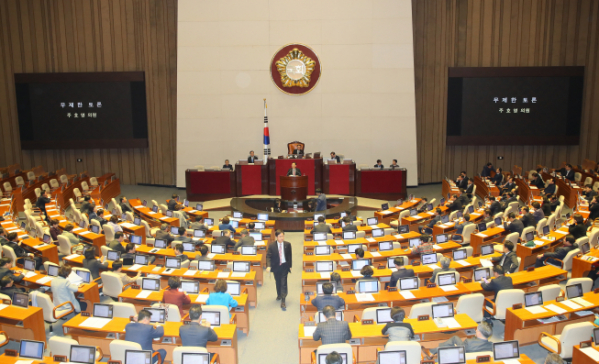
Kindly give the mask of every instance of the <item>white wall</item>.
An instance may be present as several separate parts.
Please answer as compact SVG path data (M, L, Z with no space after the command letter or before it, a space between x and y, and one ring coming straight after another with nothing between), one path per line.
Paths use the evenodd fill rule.
M359 164L374 165L378 157L388 166L395 157L408 171L408 185L417 185L417 171L414 70L411 0L179 0L178 15L177 153L177 186L185 187L185 169L196 165L221 166L227 157L232 162L246 158L251 148L261 157L263 146L263 99L267 97L272 156L286 154L288 142L298 140L306 143L306 152L320 151L326 156L331 150L354 159ZM312 48L320 59L323 68L319 83L308 95L292 96L281 93L271 80L269 64L272 57L279 48L288 43L303 43Z

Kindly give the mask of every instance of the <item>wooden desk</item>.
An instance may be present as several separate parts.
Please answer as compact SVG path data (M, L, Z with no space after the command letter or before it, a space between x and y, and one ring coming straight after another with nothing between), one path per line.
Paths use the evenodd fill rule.
M590 252L585 255L581 257L575 256L573 259L572 265L571 278L576 278L587 277L589 272L594 266L596 267L599 263L599 261L595 260L587 260L590 258L599 258L599 251L593 247Z
M476 328L479 325L466 314L459 314L455 316L456 321L461 325L460 329L450 329L446 327L440 328L435 324L433 320L421 321L406 318L404 322L411 324L415 334L420 336L420 343L423 347L432 348L436 348L440 342L444 341L457 334L463 338L473 336ZM358 363L375 362L377 354L377 349L383 349L388 340L386 336L382 335L383 324L376 325L363 325L359 322L349 323L350 330L352 334L352 339L359 339L360 345L352 345L352 350L356 358ZM300 364L306 364L310 363L312 353L321 343L321 341L314 341L311 335L305 337L304 330L304 325L300 323L298 335L298 344L300 352Z
M527 247L517 243L516 250L517 256L521 258L520 270L523 270L527 267L535 264L537 255L553 251L563 243L567 234L567 229L562 228L551 232L547 235L555 240L548 239L547 237L538 238L540 237L535 237L535 241L542 241L543 245L538 245L534 247Z
M188 169L185 173L187 199L191 201L206 201L232 197L236 197L237 195L235 172L227 170L223 171L219 170L205 171L200 171Z
M46 341L46 335L42 308L29 306L28 308L24 308L10 305L0 311L0 330L5 331L10 339L18 341L24 339L42 341Z
M392 220L398 220L399 215L403 210L407 209L411 209L418 205L422 201L420 198L416 198L412 200L405 201L399 206L391 207L387 210L383 211L374 211L374 217L377 217L378 221L386 224L390 225Z
M500 189L496 185L491 183L487 184L486 180L484 180L478 176L474 176L474 183L476 187L476 194L480 199L484 200L484 198L490 195L496 197L500 196ZM445 197L447 194L442 195Z
M573 349L573 352L572 363L581 364L595 364L599 363L598 361L596 361L589 356L580 349L580 345L575 345ZM597 347L593 346L591 350L597 350Z
M448 200L448 194L452 195L455 194L459 197L461 193L460 189L459 189L452 180L451 185L447 180L443 179L442 184L442 197Z
M60 364L60 362L55 362L52 357L43 357L43 360L35 360L27 358L19 357L13 357L7 356L3 353L0 357L0 364L16 364L17 362L18 361L23 360L30 361L34 364ZM96 364L100 364L101 362L96 360ZM46 345L46 349L48 349L47 343Z
M407 195L406 191L407 185L407 170L403 168L393 169L388 169L382 170L378 169L368 170L357 170L356 175L356 196L370 198L387 200L392 201L400 198L405 199Z
M386 235L382 237L378 237L374 238L371 237L367 238L359 238L351 240L333 240L327 240L326 242L312 241L304 240L304 253L313 251L315 246L324 245L329 245L335 247L346 247L351 244L357 244L366 245L368 249L376 247L378 250L378 243L382 241L390 241L407 242L409 239L421 237L419 233L410 231L412 232L404 234Z
M473 249L473 254L481 254L480 247L483 245L490 244L497 241L501 240L508 234L504 229L499 227L494 228L488 229L482 233L472 233L470 240L470 245Z
M535 196L540 196L540 190L535 186L529 185L527 181L519 178L514 181L518 187L518 193L522 201L524 201L526 205L529 203L527 202L533 200Z
M371 235L372 234L372 230L376 228L379 229L387 229L392 228L388 225L383 223L378 223L375 227L371 226L363 225L357 227L358 231L364 231L366 236L367 235ZM341 227L333 227L331 230L333 235L337 235L335 236L342 237L343 232ZM311 230L312 229L308 230L304 230L304 238L306 239L310 237L312 237ZM387 236L391 236L389 235L384 235Z
M355 195L355 184L356 164L352 162L353 163L333 164L325 164L323 167L323 192L326 194L333 194L353 196Z
M416 215L412 216L403 217L399 223L401 225L409 225L409 229L412 231L419 231L419 227L427 223L433 218L434 218L435 214L434 210L431 211L420 213ZM442 214L445 215L448 210L445 206L438 207L442 210Z
M171 226L180 226L180 222L178 218L174 217L168 217L163 215L159 212L154 213L150 208L143 206L142 202L138 199L130 199L129 202L133 210L152 227L156 227L159 226L163 223L167 223Z
M578 309L572 309L560 302L552 301L544 302L544 308L548 305L553 304L567 311L563 314L566 318L565 320L544 324L536 320L552 317L558 314L546 308L547 313L533 314L524 308L515 310L511 308L507 308L505 324L505 340L519 340L520 345L535 344L541 332L546 332L552 335L559 335L565 326L573 323L584 322L592 322L596 319L594 315L583 316L581 317L575 314L575 312L587 310L592 310L599 306L599 295L592 292L584 294L583 299L594 305L590 307L581 307Z
M110 342L115 339L126 340L125 327L131 321L126 318L114 318L102 328L98 329L94 328L82 328L78 326L88 318L78 315L63 324L63 329L64 335L71 335L72 338L78 341L80 345L99 346L105 355L110 355ZM218 353L222 363L237 363L238 357L238 353L237 332L236 325L231 324L227 324L213 329L218 334L218 341L214 342L208 342L207 348L209 352ZM154 341L153 350L164 349L167 351L166 361L173 361L172 354L174 349L180 345L179 328L184 323L180 322L167 322L163 325L164 329L164 334L163 338L169 338L171 343L165 343L161 341ZM231 340L231 346L221 346L223 340ZM115 338L107 338L107 334L113 334Z
M143 290L129 288L118 296L120 302L125 302L134 304L138 312L143 308L148 307L157 302L162 302L164 290L151 293L147 298L140 298L136 296ZM241 296L232 296L238 303L237 308L232 308L231 313L235 315L237 328L248 335L250 327L248 294L242 294ZM183 315L187 314L192 305L200 304L202 305L206 304L206 298L197 294L189 294L191 304L185 305L183 307Z
M558 188L557 196L564 196L564 202L568 207L572 208L575 206L577 197L579 193L582 193L582 189L573 182L571 187L567 182L560 178L551 175L546 173L542 173L543 180L547 180L548 178L552 178Z
M15 223L10 220L8 220L1 223L2 228L10 232L10 229L18 230L18 237L21 239L25 249L37 255L41 256L43 261L50 261L54 263L58 264L59 261L58 256L58 250L56 245L52 244L46 244L42 246L43 242L36 238L30 238L25 231L21 231Z
M323 159L321 158L316 159L310 158L303 158L299 159L268 159L269 177L269 195L274 196L281 196L280 176L286 176L288 171L291 167L292 163L296 163L296 167L301 171L302 175L308 177L307 190L307 195L314 195L317 188L322 188L322 173Z
M246 161L241 162L237 162L235 166L237 196L258 195L268 195L268 168L267 164L262 164L258 165L250 164Z
M567 271L561 269L554 266L549 265L543 267L537 268L532 272L522 271L509 274L512 279L514 289L521 289L527 292L533 292L537 291L539 287L551 284L556 284L567 277ZM494 292L490 291L483 291L480 282L469 282L464 284L472 293L483 293L489 296L494 296Z
M91 197L95 200L100 200L109 201L113 198L115 198L121 194L120 183L120 179L116 178L113 181L111 177L115 174L110 173L110 177L105 175L105 176L98 178L99 186L95 187L90 193ZM109 178L111 179L106 186L103 181Z

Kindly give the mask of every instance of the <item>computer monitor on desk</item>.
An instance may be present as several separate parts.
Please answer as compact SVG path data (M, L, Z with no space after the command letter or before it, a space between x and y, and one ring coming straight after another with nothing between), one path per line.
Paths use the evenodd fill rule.
M331 246L325 245L321 246L318 246L314 247L314 254L317 255L330 255L331 253Z
M423 265L436 264L437 262L437 254L435 253L430 253L426 254L421 254L421 261Z
M393 320L391 316L391 308L380 308L376 310L376 318L377 324L393 322Z
M376 279L360 279L358 282L358 287L359 293L378 293L379 291L379 281Z
M494 249L492 244L488 244L486 245L482 245L481 248L481 254L482 256L486 255L490 255L494 253Z
M93 316L96 317L107 318L112 319L113 317L113 306L109 304L106 304L94 303L93 312Z
M569 299L580 297L582 297L584 293L582 287L582 283L577 283L579 284L575 284L566 286L566 298Z
M443 303L441 304L437 304L432 306L432 313L433 319L440 318L454 317L454 314L453 303Z
M198 294L199 292L199 281L195 280L184 280L182 281L181 282L181 290L187 293L188 294Z
M453 260L455 261L459 260L463 260L467 258L467 253L466 249L459 249L453 251Z
M401 278L399 281L399 289L403 291L404 290L414 290L419 288L419 279L416 277L410 277L406 278Z
M340 310L336 311L335 312L335 317L337 321L343 321L344 319L344 311ZM326 322L327 319L326 318L322 312L318 312L317 315L318 313L319 322Z
M124 364L138 364L143 363L148 364L152 362L152 350L125 350L125 357Z
M333 286L333 292L336 292L337 290L337 283L335 282L321 281L316 283L316 291L318 295L323 295L324 293L322 288L323 284L327 283L331 283Z
M407 355L405 349L400 351L378 351L378 364L407 364Z
M220 312L216 311L203 311L201 317L202 321L204 319L213 327L220 327L221 325L221 321Z
M540 306L544 305L543 304L542 292L531 292L525 294L525 307Z
M150 322L155 323L159 323L163 324L166 320L166 310L164 309L155 308L149 307L145 307L144 310L146 310L150 312L152 316L151 317Z
M421 245L422 242L420 238L411 238L413 239L409 239L409 246L410 248L414 248L420 245Z
M379 242L379 252L384 251L389 251L393 250L393 242L391 241L386 241L382 242Z
M372 229L371 233L373 238L376 237L380 237L384 236L384 229L376 228L377 229Z
M491 275L490 272L490 268L488 267L484 268L478 268L474 270L474 272L473 277L475 282L479 282L483 280L484 279L489 279Z
M182 357L181 364L209 364L210 353L182 353Z
M352 231L344 231L343 234L343 240L355 240L356 238L356 232Z
M70 349L70 354L69 361L70 363L91 364L95 364L96 351L96 347L92 346L72 345Z
M509 341L499 342L493 343L493 352L494 360L496 361L513 359L517 359L520 357L519 350L519 344L517 340Z
M317 261L319 262L315 262L314 268L315 266L315 272L320 272L324 273L329 272L333 273L333 261Z
M449 272L451 273L441 273L437 274L437 280L438 286L454 285L456 284L456 280L454 272Z
M351 269L355 271L360 271L364 266L369 265L371 264L370 259L357 259L352 261L352 267Z
M41 360L43 359L43 356L45 343L41 341L25 340L21 340L19 353L19 357Z
M326 241L327 239L327 233L325 232L315 232L314 231L313 236L314 241Z
M398 225L398 233L401 234L409 233L409 225Z
M438 352L438 364L461 364L466 363L465 354L465 350L464 346L457 346L455 347L439 347Z

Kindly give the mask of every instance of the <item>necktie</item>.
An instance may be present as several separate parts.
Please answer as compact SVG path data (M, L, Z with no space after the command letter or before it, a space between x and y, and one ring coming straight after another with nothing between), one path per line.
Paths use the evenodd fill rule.
M280 260L279 264L282 265L283 257L283 244L281 243L279 243L279 252Z

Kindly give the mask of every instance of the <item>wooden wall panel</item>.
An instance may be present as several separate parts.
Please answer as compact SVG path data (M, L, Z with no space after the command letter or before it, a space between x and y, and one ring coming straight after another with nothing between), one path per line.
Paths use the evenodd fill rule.
M65 167L70 174L87 170L93 175L101 175L106 172L115 172L125 184L145 183L167 185L175 185L176 101L176 58L177 0L2 0L0 4L0 166L19 163L26 169L40 164L50 171ZM146 80L149 132L149 147L142 149L110 149L22 151L20 147L13 73L35 72L107 72L111 71L145 71ZM84 163L77 163L76 158L82 158Z
M487 161L509 170L515 164L527 170L539 165L556 166L565 161L577 164L586 158L599 161L599 1L584 0L412 0L414 28L414 40L419 183L440 182L444 176L454 177L462 170L466 170L470 176L480 172ZM580 146L445 146L447 98L447 67L476 67L481 66L585 66L585 85ZM498 161L496 156L503 156L504 160Z

